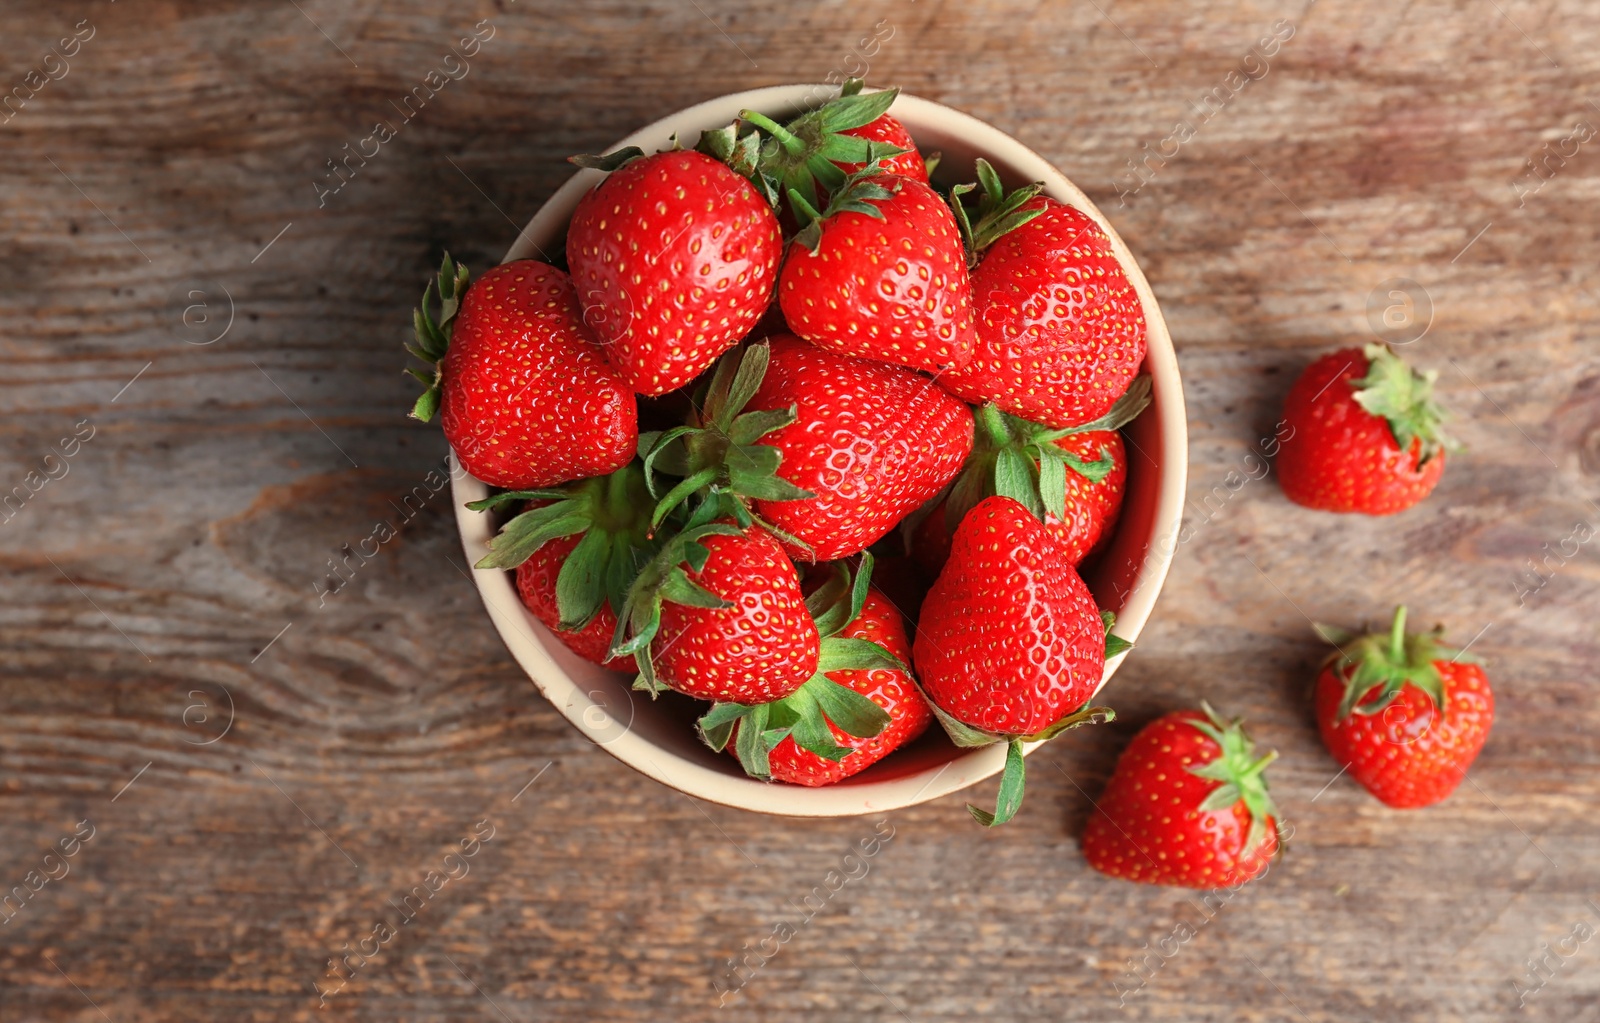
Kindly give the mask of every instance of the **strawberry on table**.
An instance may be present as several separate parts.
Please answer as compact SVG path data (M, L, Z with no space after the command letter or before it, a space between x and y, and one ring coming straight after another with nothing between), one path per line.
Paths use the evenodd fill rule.
M1284 406L1285 435L1275 466L1284 494L1297 504L1320 510L1384 515L1400 512L1418 503L1434 489L1444 470L1448 440L1439 428L1444 414L1432 395L1436 372L1417 373L1383 344L1371 344L1362 349L1350 348L1330 353L1312 363L1290 389Z
M1085 706L1100 682L1108 655L1126 648L1126 642L1108 635L1109 622L1101 616L1085 584L1066 562L1053 535L1025 506L1010 498L998 495L981 501L956 527L948 562L923 603L913 651L914 664L925 693L953 741L964 747L1006 742L1009 750L994 814L969 806L974 817L985 826L1002 823L1015 814L1023 798L1023 741L1042 741L1072 726L1112 718L1110 710Z
M927 184L914 178L882 173L871 166L843 183L824 212L818 214L796 189L787 194L805 224L791 244L779 279L778 294L785 320L796 334L830 351L936 372L967 364L974 341L972 296L960 233L949 205Z
M920 735L933 717L906 666L912 656L901 615L869 581L873 566L871 555L865 553L854 576L843 562L821 568L829 580L807 598L821 638L818 670L800 689L782 700L760 705L718 704L700 720L701 734L715 750L730 746L749 775L809 786L828 785L857 774Z
M697 522L716 505L706 501L681 531L666 539L660 552L639 574L627 596L611 651L613 657L635 656L640 674L635 686L656 693L663 687L701 699L748 704L772 702L792 693L817 671L819 635L800 588L797 572L775 539L759 529L743 529L728 521Z
M1278 847L1276 809L1268 792L1264 772L1277 754L1255 757L1254 746L1238 721L1225 721L1204 703L1203 712L1181 711L1161 717L1140 731L1119 758L1110 781L1088 823L1082 846L1088 864L1105 874L1137 882L1195 888L1235 887L1264 873Z
M608 177L582 198L567 230L566 253L584 316L622 378L639 394L658 395L687 384L748 333L768 307L783 248L779 225L770 203L750 181L721 160L694 150L675 150L647 156L632 147L602 158L574 157L581 166L610 170Z
M632 459L637 443L637 406L632 390L616 375L583 323L568 275L555 268L533 260L519 260L493 268L468 287L468 270L445 256L436 282L430 282L414 315L415 343L406 350L432 368L406 370L427 386L411 415L425 423L440 411L444 433L465 471L497 488L538 488L616 471Z
M925 570L936 575L947 560L953 528L979 500L1000 493L1026 505L1054 533L1069 564L1079 565L1110 533L1121 508L1128 462L1119 429L1131 421L1149 404L1150 378L1140 376L1106 416L1082 426L1059 430L1022 420L988 404L978 409L975 449L946 498L938 502L913 530L913 552Z
M1323 740L1331 754L1359 783L1385 804L1398 808L1424 807L1442 801L1455 790L1486 741L1494 719L1494 700L1487 677L1477 659L1440 644L1441 630L1420 634L1405 633L1406 608L1397 608L1389 632L1360 635L1330 626L1317 625L1318 635L1338 647L1320 672L1315 693L1316 716Z
M617 671L637 672L633 656L611 657L610 648L629 587L660 546L649 535L649 498L640 464L636 460L614 473L555 489L504 492L467 506L480 512L509 504L528 502L524 511L510 519L489 544L490 553L476 563L476 569L515 569L517 589L525 606L567 646L581 657Z
M1087 213L1038 193L1039 184L1005 194L993 167L980 158L977 165L984 192L977 222L970 223L959 198L972 186L957 186L956 209L971 250L980 257L970 276L976 321L976 341L971 360L938 378L943 386L971 403L991 402L1022 419L1059 429L1079 425L1105 415L1134 378L1144 360L1146 324L1139 296L1113 251L1110 238Z

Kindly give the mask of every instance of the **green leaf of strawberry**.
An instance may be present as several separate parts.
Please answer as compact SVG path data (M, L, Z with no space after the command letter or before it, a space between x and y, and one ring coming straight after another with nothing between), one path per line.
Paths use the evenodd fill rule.
M565 632L585 629L604 605L620 613L630 584L660 545L650 538L645 510L648 505L641 465L636 461L611 474L553 488L502 492L467 506L476 512L496 509L510 503L531 502L533 506L509 519L488 545L490 551L474 565L477 569L517 569L553 540L577 535L581 537L560 566L555 593L559 617L555 627Z
M465 266L455 264L446 251L435 279L427 284L419 307L414 311L413 322L415 344L406 346L406 351L430 366L430 372L411 368L405 371L426 385L413 407L411 416L423 422L431 421L440 403L442 376L439 366L449 347L450 330L469 280L469 271Z
M1045 212L1044 206L1023 207L1043 191L1044 182L1035 182L1006 193L997 173L988 161L979 156L975 165L979 183L956 185L951 192L951 205L957 219L968 256L969 267L976 266L983 253L1000 238ZM981 185L977 221L972 221L963 200Z
M776 447L755 442L796 420L794 408L742 412L761 385L770 360L769 344L761 342L730 351L719 360L690 423L659 434L640 437L646 481L652 494L660 492L656 470L683 476L658 500L651 520L657 524L692 498L699 498L697 507L732 516L743 526L755 521L784 540L804 548L808 546L752 513L747 502L752 500L781 501L807 500L817 496L777 476L783 453Z
M836 191L846 181L847 173L843 166L864 164L870 167L914 151L906 135L907 146L895 145L872 138L873 131L863 131L883 119L899 92L895 89L863 94L861 80L851 80L842 88L840 96L814 110L803 113L783 125L756 110L741 110L740 119L771 136L761 147L759 162L761 174L773 180L784 195L808 207L818 196Z
M1254 756L1254 744L1243 731L1242 721L1224 721L1207 702L1202 701L1201 706L1208 720L1190 722L1194 727L1212 739L1221 750L1220 755L1209 762L1187 768L1194 775L1222 783L1199 804L1200 812L1224 811L1242 800L1249 813L1251 823L1239 855L1247 858L1253 855L1266 837L1268 819L1277 818L1278 811L1266 787L1263 772L1278 756L1274 750L1259 758Z
M1369 412L1387 421L1401 450L1409 451L1414 443L1421 441L1417 462L1419 469L1453 443L1442 433L1443 408L1433 399L1433 389L1438 373L1433 369L1420 374L1395 355L1386 344L1375 343L1365 346L1364 353L1369 361L1367 375L1353 384L1355 401Z
M1442 628L1425 633L1409 634L1405 632L1407 609L1403 604L1395 609L1389 632L1360 635L1318 623L1313 627L1319 636L1339 649L1328 657L1328 662L1347 683L1338 710L1338 720L1342 721L1352 714L1373 715L1381 713L1408 683L1420 689L1442 714L1446 709L1446 695L1437 662L1480 663L1474 656L1441 644Z
M987 496L1003 495L1019 502L1043 522L1047 513L1059 520L1065 516L1068 471L1097 484L1117 467L1111 452L1102 446L1098 458L1089 461L1061 448L1057 442L1074 435L1120 429L1139 415L1150 404L1150 378L1141 375L1105 416L1076 428L1054 429L1002 412L997 406L987 403L978 409L974 451L946 500L943 528L950 534L970 509Z

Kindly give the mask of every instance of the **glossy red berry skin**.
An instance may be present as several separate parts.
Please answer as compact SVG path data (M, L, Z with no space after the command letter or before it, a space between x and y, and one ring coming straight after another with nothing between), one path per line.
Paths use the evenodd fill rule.
M1109 237L1091 217L1071 206L1040 195L1023 206L1045 211L990 245L971 277L978 340L969 363L939 377L940 384L973 404L989 401L1023 419L1060 429L1080 425L1104 415L1127 388L1142 364L1146 349L1146 323L1138 292L1117 259Z
M833 560L859 552L891 531L904 517L933 497L959 472L973 445L972 412L927 378L908 369L822 350L788 334L771 337L769 365L761 386L746 407L752 410L797 409L798 420L760 440L783 453L778 476L818 496L808 500L756 502L757 514L811 546L809 552L794 548L788 552L798 559Z
M622 379L639 394L657 395L685 386L753 328L768 308L782 252L780 228L772 209L748 181L721 162L692 150L677 150L636 159L613 172L581 200L569 226L566 249L584 319Z
M786 738L771 751L769 758L772 779L813 787L832 784L859 773L922 734L932 721L932 712L907 672L883 670L828 671L827 678L866 696L888 713L891 722L876 737L864 738L853 736L829 722L835 744L855 751L838 761L832 761L799 747L792 738ZM877 589L870 589L861 614L837 634L841 638L875 641L908 665L912 653L901 614Z
M1387 516L1408 509L1426 497L1437 484L1445 468L1446 454L1442 451L1419 467L1421 440L1414 440L1409 450L1402 452L1386 419L1367 411L1355 400L1355 383L1367 375L1369 363L1361 348L1345 348L1314 361L1296 381L1285 400L1281 445L1275 468L1283 492L1293 502L1317 510Z
M650 647L657 679L673 690L705 700L746 704L765 703L785 697L803 685L817 670L820 637L803 597L795 567L771 535L754 529L740 536L710 535L700 541L711 553L700 573L688 572L691 580L734 606L720 609L701 608L666 601L662 604L659 629Z
M1316 715L1323 740L1333 758L1348 769L1351 776L1382 802L1396 808L1419 808L1442 801L1457 788L1488 737L1494 718L1494 698L1485 673L1478 664L1434 660L1444 686L1446 709L1441 716L1425 692L1408 682L1383 709L1371 714L1352 713L1341 722L1337 713L1347 688L1334 663L1319 673L1315 695ZM1377 689L1366 698L1369 703L1382 696Z
M608 658L609 652L617 625L617 618L609 604L603 604L588 625L578 630L566 631L559 628L560 617L556 597L556 581L565 559L578 544L581 536L574 535L549 540L515 570L516 586L522 602L536 618L553 632L557 639L582 658L616 671L632 674L638 671L634 656Z
M1137 882L1195 888L1233 887L1264 874L1278 846L1275 820L1268 816L1265 834L1254 850L1246 854L1245 845L1252 818L1242 799L1222 810L1204 811L1199 808L1220 782L1195 775L1188 768L1212 762L1222 751L1216 742L1191 723L1206 720L1199 712L1183 711L1163 716L1141 730L1119 757L1113 775L1086 827L1082 848L1089 865L1104 874Z
M1029 736L1042 731L1081 707L1098 687L1104 670L1105 628L1090 592L1062 555L1052 535L1023 505L1007 497L989 497L973 508L955 530L950 558L923 603L913 652L916 670L929 699L960 723L1000 736Z
M442 361L441 425L464 470L485 483L509 489L538 488L611 472L630 461L637 444L637 410L635 396L616 374L582 323L568 275L555 268L533 260L519 260L490 269L466 290L452 326L449 347Z
M796 334L827 350L934 372L967 363L975 340L972 301L963 248L954 216L942 198L921 180L887 174L873 180L893 193L890 199L872 200L884 219L853 211L842 211L821 222L821 237L815 253L802 245L792 245L779 280L779 299L786 322Z

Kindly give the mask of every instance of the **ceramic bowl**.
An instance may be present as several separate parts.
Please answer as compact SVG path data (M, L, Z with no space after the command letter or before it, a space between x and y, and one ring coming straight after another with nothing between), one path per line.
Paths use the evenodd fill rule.
M477 569L474 578L492 620L508 648L542 694L584 735L630 767L689 796L760 813L809 817L831 817L883 812L948 795L1000 772L1005 747L962 750L949 743L936 725L921 739L843 783L814 789L746 778L731 755L715 753L701 743L692 725L704 705L670 693L656 700L630 688L631 678L605 670L570 653L519 601L510 572ZM907 127L924 152L942 152L941 178L970 181L975 157L985 156L1010 187L1031 181L1045 182L1045 193L1089 213L1107 233L1140 298L1147 323L1146 371L1153 381L1153 405L1126 429L1130 462L1124 506L1113 540L1084 574L1100 605L1116 612L1118 635L1136 642L1150 616L1175 548L1185 488L1187 444L1183 394L1172 344L1157 303L1135 259L1102 214L1077 187L1039 155L1001 131L958 110L902 93L891 110ZM757 109L781 119L836 96L838 87L794 84L730 94L682 110L633 133L605 151L635 144L649 153L669 146L673 134L691 145L700 131L729 124L741 109ZM581 170L556 191L521 232L505 259L560 257L566 226L582 194L602 179L601 171ZM491 514L468 511L465 504L489 496L488 486L456 469L452 488L458 524L469 564L482 557L497 525ZM1124 657L1106 664L1102 688ZM1072 742L1071 731L1051 741Z

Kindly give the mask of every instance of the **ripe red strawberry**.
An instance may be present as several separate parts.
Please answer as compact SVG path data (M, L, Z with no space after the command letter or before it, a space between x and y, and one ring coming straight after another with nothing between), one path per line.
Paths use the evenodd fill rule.
M555 489L504 492L469 505L473 510L487 510L526 501L525 509L505 523L489 544L490 552L474 566L480 569L515 569L518 592L525 606L567 646L580 656L618 671L637 672L633 656L611 657L610 647L630 584L661 546L649 536L649 498L640 464L634 461L617 472Z
M927 501L958 473L972 446L971 410L910 369L826 352L790 335L782 334L725 356L709 386L700 412L688 426L642 440L647 469L664 471L686 478L663 502L663 511L698 488L714 489L736 502L782 540L792 558L825 561L857 553L890 532L906 515Z
M665 541L664 549L640 574L629 593L612 649L613 656L635 655L641 675L635 686L655 692L664 687L701 699L745 704L770 702L790 695L818 670L818 631L805 603L794 566L771 535L722 522L699 525L692 522L688 528Z
M957 745L981 745L1004 740L1010 746L995 815L969 807L981 824L998 824L1012 817L1022 799L1022 741L1039 741L1073 725L1106 718L1108 712L1084 706L1101 681L1108 652L1107 628L1085 584L1065 561L1053 536L1027 508L1011 498L996 495L980 502L957 526L948 563L925 599L913 649L914 663L924 691Z
M407 352L432 365L432 371L406 370L428 386L413 408L412 416L426 423L442 408L442 427L463 468L477 479L496 487L535 488L613 472L631 460L637 444L637 410L634 396L609 365L582 322L569 278L561 270L533 260L518 260L491 269L468 289L468 271L445 256L436 283L430 281L414 319L416 343Z
M1144 357L1146 324L1139 296L1113 251L1110 239L1091 217L1074 207L1038 194L1036 185L1005 196L992 168L980 159L978 171L986 192L978 221L965 232L974 251L983 253L971 276L977 339L970 362L938 378L943 386L972 403L992 402L1022 419L1059 429L1083 424L1106 414L1136 375Z
M1323 740L1332 755L1361 784L1385 804L1399 808L1425 807L1443 800L1456 789L1487 738L1494 718L1494 700L1486 675L1474 657L1440 645L1441 631L1413 635L1404 632L1406 608L1397 608L1390 632L1362 636L1319 624L1317 633L1340 648L1322 668L1315 690L1316 715Z
M1138 882L1196 888L1234 887L1265 873L1278 846L1276 809L1267 790L1264 770L1277 753L1255 758L1254 747L1239 721L1225 722L1206 704L1203 712L1181 711L1161 717L1140 731L1119 758L1110 781L1090 819L1083 840L1083 853L1091 866L1108 875Z
M761 146L757 163L762 174L783 195L794 189L810 204L822 203L843 184L848 175L875 164L888 173L898 174L927 183L928 170L905 126L886 112L899 94L895 89L863 94L864 81L853 78L842 85L840 96L780 124L756 110L741 111L740 119L771 136Z
M744 337L767 309L783 248L780 230L771 206L751 182L720 160L693 150L677 150L646 156L631 148L604 158L575 158L581 165L615 170L581 200L568 228L566 251L585 319L623 379L639 394L658 395L685 385L711 365L718 355Z
M807 223L791 245L779 279L779 299L787 324L803 338L831 351L938 372L968 363L974 341L972 298L959 229L948 205L929 185L912 178L874 173L871 168L842 185L822 215L809 208L796 190L789 197Z
M912 656L901 616L880 592L869 586L873 558L865 554L855 575L841 562L825 573L829 581L806 598L822 636L818 672L797 691L782 700L754 707L720 703L701 720L701 733L715 749L730 748L752 776L811 786L831 784L858 773L919 736L933 719L906 666Z
M913 531L913 550L924 570L937 575L946 560L955 523L980 499L999 493L1023 503L1044 522L1056 538L1068 563L1076 566L1109 535L1121 508L1128 463L1119 428L1134 419L1149 402L1150 378L1139 376L1109 413L1097 421L1067 430L1054 430L1002 413L993 404L980 408L974 452L947 498L936 505Z
M1385 515L1402 511L1418 503L1432 491L1444 471L1447 442L1439 427L1443 412L1431 396L1436 372L1418 374L1380 343L1361 349L1344 349L1319 358L1296 381L1286 398L1284 416L1286 432L1275 467L1285 495L1296 503L1319 510Z

